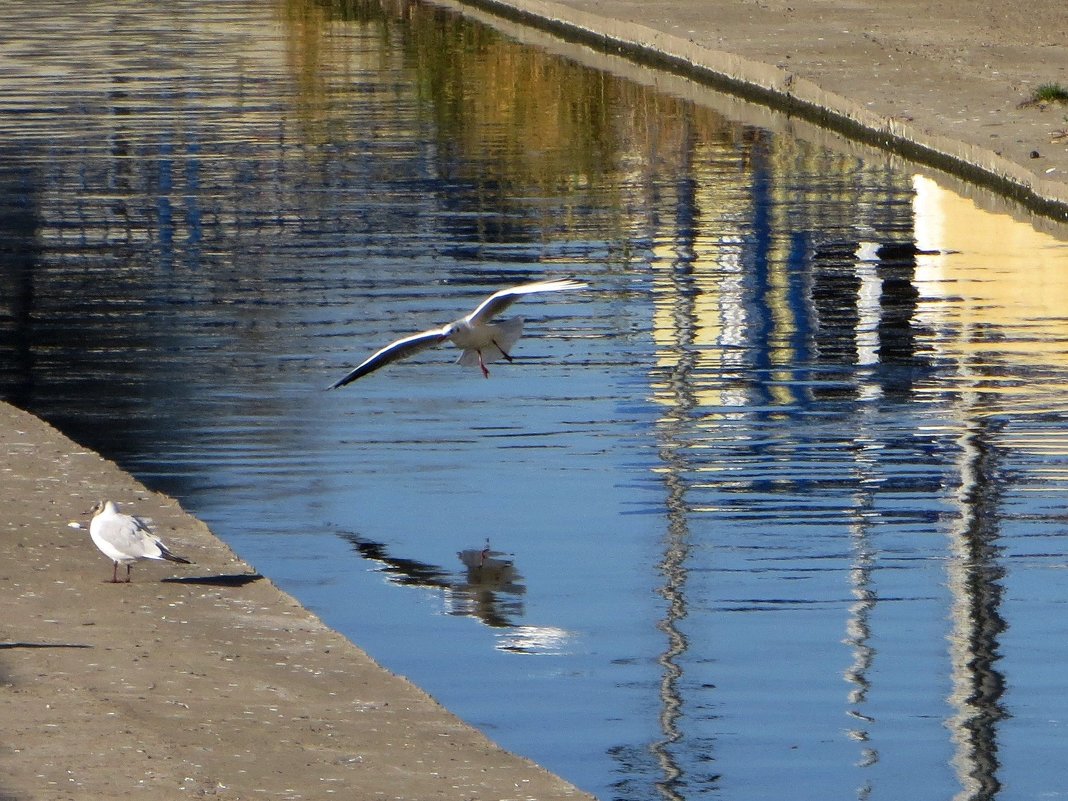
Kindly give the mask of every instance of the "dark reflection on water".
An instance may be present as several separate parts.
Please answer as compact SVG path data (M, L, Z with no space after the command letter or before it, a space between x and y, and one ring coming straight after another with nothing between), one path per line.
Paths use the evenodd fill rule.
M440 590L447 599L449 614L472 616L489 627L504 628L517 626L523 615L522 595L525 591L521 576L511 559L501 552L493 551L490 547L466 549L457 553L459 567L453 568L429 564L413 559L392 555L386 544L370 541L352 533L343 535L362 557L378 564L378 569L388 577L390 581L402 586Z
M491 736L607 799L912 797L1011 798L1057 795L1068 709L1057 670L1063 659L1064 480L1068 241L988 213L908 171L733 121L714 109L532 49L429 5L290 2L48 5L5 3L0 53L0 391L183 502L257 567L392 669L406 674ZM322 389L392 337L450 321L499 286L564 274L589 279L592 289L517 303L528 324L512 363L495 367L490 381L452 363L455 351L435 348L333 393ZM96 498L92 486L60 490Z

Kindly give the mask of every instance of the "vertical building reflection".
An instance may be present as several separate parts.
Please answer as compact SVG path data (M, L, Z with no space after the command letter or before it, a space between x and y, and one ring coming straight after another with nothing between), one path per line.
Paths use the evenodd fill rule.
M1011 398L1015 412L1022 412L1010 387L1000 390L1000 362L1008 357L1021 366L1038 359L1045 365L1060 358L1049 351L1050 345L1032 342L1019 352L1013 341L1038 318L1053 326L1062 317L1063 261L1056 255L1062 248L1042 247L1043 236L1006 216L980 213L971 203L943 190L927 178L915 179L918 243L941 252L922 259L920 277L926 296L918 311L940 356L950 358L954 367L945 387L960 423L955 470L958 482L953 499L957 514L949 531L950 558L947 564L947 585L951 594L949 649L952 690L948 699L953 711L947 722L955 747L953 762L961 788L956 798L980 801L997 798L1001 791L998 728L1007 713L1003 700L1007 680L999 669L1000 639L1007 626L1002 614L1004 568L1001 553L1002 488L1007 484L1003 469L1006 416L998 413ZM1028 260L1026 275L1014 268L1010 252L1049 254L1049 259ZM991 244L961 259L954 254L978 237L989 239ZM1040 405L1046 389L1038 384L1028 396ZM974 253L991 253L989 261ZM996 328L1002 336L989 336Z
M684 668L692 646L680 626L688 611L687 564L693 553L692 519L715 511L702 497L733 469L721 460L727 452L765 465L778 458L746 443L761 421L797 419L832 408L848 409L852 476L843 497L851 545L850 594L844 641L852 657L847 669L849 734L860 746L855 766L866 771L880 763L869 696L877 654L873 621L879 598L876 583L878 560L876 494L881 483L879 456L888 443L875 430L876 401L910 402L930 373L916 276L922 254L913 243L907 181L884 184L870 175L862 184L872 189L859 205L829 201L810 185L800 186L792 179L806 152L784 152L773 137L755 137L732 152L745 154L731 180L701 172L701 159L712 160L711 147L691 130L674 140L679 149L671 182L649 175L644 198L649 205L649 233L657 364L651 380L651 397L664 408L657 425L658 477L664 488L667 524L659 566L667 607L658 627L667 637L660 658L660 739L649 746L661 765L660 795L673 798L689 789L690 750L703 749L703 759L711 764L710 743L685 743L678 721L692 693ZM796 481L775 482L756 473L752 479L730 479L735 492L745 492L745 482L760 482L760 492L786 495L807 491ZM803 461L803 438L788 437L774 442L782 459ZM860 799L875 793L873 772L857 788ZM832 165L844 172L863 169L852 161ZM663 158L665 137L661 134L655 154ZM723 451L710 438L728 442ZM890 435L910 439L914 431Z
M877 545L873 539L874 494L879 486L875 453L879 450L878 443L861 430L853 450L857 488L851 498L849 533L851 553L849 584L853 600L848 609L844 642L852 653L852 660L843 677L852 686L849 693L847 713L852 722L848 735L860 745L860 756L856 764L861 769L870 768L879 761L878 749L872 744L870 728L876 721L865 711L871 686L870 676L877 652L873 644L872 618L878 599L874 577L877 561ZM858 796L862 801L870 796L873 787L867 778L858 789Z
M683 672L679 661L688 649L688 641L679 624L687 617L686 582L690 540L688 524L686 464L684 454L689 438L686 433L696 401L691 384L697 355L695 301L699 294L694 282L695 238L700 223L693 163L695 142L692 118L685 113L680 123L678 141L679 176L667 199L661 198L654 182L651 209L666 207L667 215L655 214L651 239L660 243L665 269L657 282L657 294L665 294L670 306L662 311L676 358L666 367L665 388L673 400L657 425L658 453L666 496L667 527L658 571L663 581L659 590L667 605L657 627L666 637L666 646L657 658L661 671L659 690L661 739L650 745L661 771L655 788L663 799L679 799L683 772L670 747L684 736L678 725L683 703L679 684Z
M950 532L951 557L947 569L948 585L952 595L950 645L951 677L953 688L949 699L954 711L948 722L956 748L954 763L963 789L956 798L971 801L985 801L996 797L1001 786L998 776L997 723L1007 715L1001 702L1006 682L996 666L999 659L999 637L1007 626L1001 615L1004 569L1000 562L999 494L1002 482L998 475L998 449L994 443L997 426L987 417L974 415L974 409L961 408L966 424L959 440L958 472L961 480L955 497L960 513Z

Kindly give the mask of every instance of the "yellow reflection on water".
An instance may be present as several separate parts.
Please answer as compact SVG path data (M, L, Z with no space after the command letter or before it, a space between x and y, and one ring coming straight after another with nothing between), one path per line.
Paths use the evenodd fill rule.
M1021 402L1032 412L1067 408L1064 391L1068 388L1068 243L1008 215L991 213L924 176L914 177L915 244L922 250L935 252L918 257L915 281L921 296L914 324L927 333L931 349L955 368L943 378L972 393L999 396L1019 411ZM1003 405L995 401L994 412Z
M914 177L914 195L916 245L922 250L939 251L919 258L915 277L925 302L921 305L918 322L944 329L946 320L955 323L954 335L938 342L938 346L968 355L992 350L983 332L999 329L996 351L1011 351L1032 361L1052 355L1060 365L1068 361L1068 244L1007 215L990 213L923 176Z

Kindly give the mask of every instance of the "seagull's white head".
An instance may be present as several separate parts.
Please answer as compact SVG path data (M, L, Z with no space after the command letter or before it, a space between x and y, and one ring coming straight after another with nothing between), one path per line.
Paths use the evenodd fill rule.
M99 500L92 508L90 511L90 515L94 517L106 511L113 513L117 510L113 502L109 500Z

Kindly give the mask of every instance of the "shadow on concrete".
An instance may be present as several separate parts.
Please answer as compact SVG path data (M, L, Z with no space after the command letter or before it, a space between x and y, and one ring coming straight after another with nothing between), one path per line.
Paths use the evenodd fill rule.
M162 579L163 583L171 583L226 587L241 587L264 578L262 574L256 573L249 574L235 574L204 576L174 577Z

